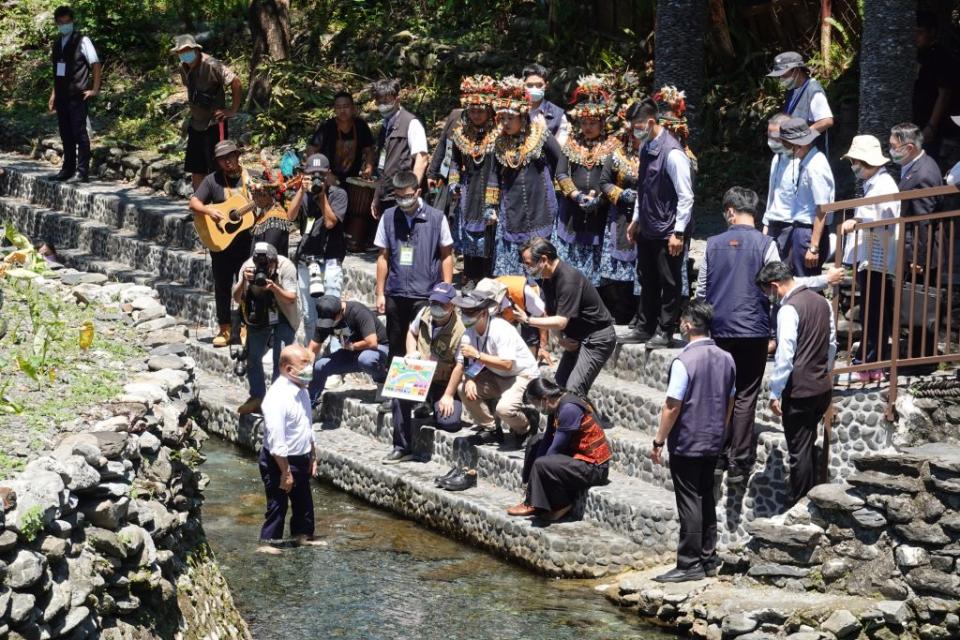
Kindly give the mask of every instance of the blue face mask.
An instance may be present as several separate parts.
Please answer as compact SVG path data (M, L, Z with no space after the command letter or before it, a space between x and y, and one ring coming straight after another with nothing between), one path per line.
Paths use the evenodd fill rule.
M57 26L59 33L63 36L67 36L72 34L74 30L74 23L70 22L71 23L59 24Z
M180 53L179 56L180 61L185 64L192 64L196 59L197 55L195 51L191 50L183 53Z

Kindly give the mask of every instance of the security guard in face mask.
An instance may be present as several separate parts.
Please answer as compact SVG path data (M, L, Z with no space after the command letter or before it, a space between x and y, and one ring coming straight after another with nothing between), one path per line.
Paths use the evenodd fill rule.
M237 409L240 415L258 411L266 390L262 361L268 347L273 344L273 380L279 375L279 355L282 348L293 343L300 320L297 298L296 268L290 260L283 256L278 256L276 249L268 243L259 242L254 245L252 256L242 264L237 284L233 288L234 301L240 305L243 322L247 328L247 376L250 389L250 398Z

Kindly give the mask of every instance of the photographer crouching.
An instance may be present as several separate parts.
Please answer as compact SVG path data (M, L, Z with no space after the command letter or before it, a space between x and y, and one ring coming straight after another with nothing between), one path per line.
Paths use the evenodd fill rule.
M287 212L302 211L310 227L304 232L295 254L297 266L299 298L304 317L304 344L308 346L315 333L317 318L316 300L323 295L341 296L343 278L341 266L346 252L343 228L343 220L347 210L348 198L345 190L337 186L337 177L330 172L329 160L323 154L313 154L307 158L304 168L305 175L300 188L290 202Z
M233 298L240 308L242 322L247 328L246 348L247 352L247 377L251 396L238 409L238 414L243 415L258 411L266 391L262 359L272 341L273 349L273 361L272 380L279 375L280 350L284 347L293 343L300 320L297 297L297 284L296 267L288 258L278 255L276 248L265 242L256 242L252 254L241 267L237 284L233 287Z

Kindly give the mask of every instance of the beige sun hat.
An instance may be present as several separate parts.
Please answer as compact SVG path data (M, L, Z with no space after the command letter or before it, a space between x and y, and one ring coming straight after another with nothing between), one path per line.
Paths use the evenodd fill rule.
M849 151L841 158L848 159L858 160L870 166L875 167L884 166L891 160L883 155L880 142L875 136L869 135L858 135L853 138Z

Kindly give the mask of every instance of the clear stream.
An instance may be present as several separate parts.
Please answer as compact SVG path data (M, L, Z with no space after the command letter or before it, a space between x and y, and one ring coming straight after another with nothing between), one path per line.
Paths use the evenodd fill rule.
M544 578L373 507L331 487L316 483L313 490L318 535L329 543L324 547L286 549L277 557L254 552L265 503L255 457L214 437L205 443L203 469L211 478L203 510L204 528L238 606L257 640L315 638L443 640L515 638L561 640L627 639L662 640L673 636L640 627L635 618L620 613L587 583Z

